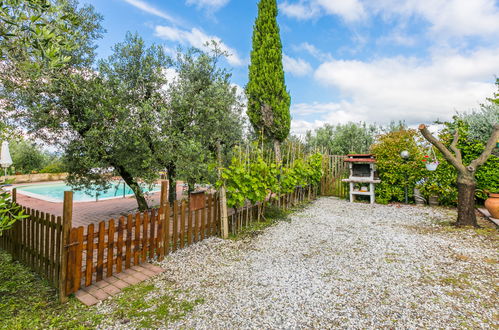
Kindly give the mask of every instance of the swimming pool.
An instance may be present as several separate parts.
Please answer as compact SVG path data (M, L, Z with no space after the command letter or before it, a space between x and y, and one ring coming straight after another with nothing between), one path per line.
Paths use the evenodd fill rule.
M73 190L73 200L77 202L84 202L132 196L133 192L130 187L123 182L115 182L111 183L111 187L106 191L99 191L96 189L90 192L82 191L76 191L70 186L62 182L53 183L37 184L16 187L18 193L35 198L52 202L62 202L64 197L64 191L68 191ZM144 192L157 192L161 190L160 185L154 185L151 187L147 185L141 185Z

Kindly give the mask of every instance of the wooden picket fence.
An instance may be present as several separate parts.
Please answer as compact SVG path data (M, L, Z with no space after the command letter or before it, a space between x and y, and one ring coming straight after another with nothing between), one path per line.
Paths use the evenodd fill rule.
M263 210L263 203L257 203L255 204L250 204L231 210L228 219L230 233L234 235L241 231L245 227L250 225L251 223L260 221ZM269 198L267 203L273 206L281 208L285 210L297 205L306 201L310 201L316 198L318 190L316 186L309 186L305 187L296 187L293 192L281 195L277 198Z
M74 293L84 286L88 286L105 278L121 272L135 265L151 260L161 260L169 253L188 246L206 238L217 235L219 226L218 225L219 203L216 195L202 195L203 207L195 207L192 203L184 201L177 201L171 206L167 203L159 208L121 218L116 221L112 219L100 222L97 226L91 224L85 227L72 228L68 247L68 274L66 284L66 294Z
M0 248L10 253L13 259L21 262L49 280L52 285L58 287L60 278L63 224L62 217L52 215L28 208L23 208L25 214L29 216L22 221L16 222L12 228L4 232L0 239Z
M26 265L40 275L46 278L54 287L59 288L60 296L65 296L61 289L66 280L66 260L67 262L65 243L69 237L69 233L71 228L72 196L72 192L66 192L64 202L64 212L62 217L53 215L29 208L21 206L27 218L17 222L8 230L2 233L0 237L0 247L11 254L12 258ZM16 203L16 188L12 193L13 203Z
M61 301L67 300L67 296L85 287L146 261L153 260L162 260L167 254L212 236L222 235L222 223L226 213L222 208L223 200L218 193L209 195L201 194L187 201L166 202L166 182L162 182L161 201L159 208L85 226L72 228L72 192L64 192L63 216L56 216L28 208L23 208L28 217L16 223L0 237L0 248L9 252L14 259L24 264L40 275L48 279L53 286L58 288ZM250 223L261 220L262 204L257 204L240 208L228 215L227 222L231 232L235 234ZM308 200L316 198L319 190L315 187L296 187L294 192L267 201L275 206L286 209ZM14 189L13 196L15 202L16 191Z
M85 227L72 228L72 192L65 192L64 203L64 216L59 217L28 208L22 208L28 217L16 223L0 237L0 248L10 253L13 259L24 264L40 275L48 279L52 285L58 289L62 302L71 293L146 261L163 259L165 255L209 237L218 235L220 230L220 201L217 194L206 195L202 194L197 195L195 203L183 200L170 204L166 202L166 184L162 184L162 200L159 208L151 210L101 222L96 225L90 224ZM16 193L14 189L13 194L15 200Z
M343 161L347 156L335 155L323 155L323 176L321 180L320 189L320 194L324 196L334 196L342 198L348 198L349 192L347 184L341 181L343 179L348 178L349 174L349 170L348 165Z

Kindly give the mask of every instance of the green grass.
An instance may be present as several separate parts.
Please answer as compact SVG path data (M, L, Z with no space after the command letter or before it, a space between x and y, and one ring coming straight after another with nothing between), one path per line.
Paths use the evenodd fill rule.
M79 329L91 328L99 323L100 316L92 314L92 309L84 308L77 300L73 298L66 304L59 304L56 290L49 285L49 283L19 263L11 261L10 255L0 250L0 329L40 329L45 328L66 329L70 328Z
M179 291L171 291L163 292L157 288L154 284L146 282L124 289L123 294L110 302L110 306L112 310L111 317L121 323L127 323L132 322L140 328L156 328L174 321L181 319L194 309L196 305L205 302L202 298L191 300L180 299L179 296L183 292Z
M132 327L147 328L155 328L183 318L198 304L203 303L203 298L190 298L188 293L172 289L170 283L162 283L161 287L156 287L152 282L146 282L127 288L120 294L103 302L102 308L84 306L75 297L70 297L69 302L65 304L59 304L56 290L50 286L48 282L41 278L24 266L16 262L12 262L8 254L0 249L0 329L93 329L99 326L104 327L115 323L128 324Z

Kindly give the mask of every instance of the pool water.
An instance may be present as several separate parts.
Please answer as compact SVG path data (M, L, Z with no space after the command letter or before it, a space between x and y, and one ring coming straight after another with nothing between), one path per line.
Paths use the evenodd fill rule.
M56 183L21 186L17 187L17 192L32 197L53 202L62 202L64 198L64 191L74 191L73 198L74 201L92 201L115 198L121 198L133 195L133 192L131 188L123 182L113 182L107 191L99 191L95 189L89 192L85 191L76 191L70 186L62 182ZM152 187L147 185L141 185L143 192L156 192L161 190L160 185L153 185Z

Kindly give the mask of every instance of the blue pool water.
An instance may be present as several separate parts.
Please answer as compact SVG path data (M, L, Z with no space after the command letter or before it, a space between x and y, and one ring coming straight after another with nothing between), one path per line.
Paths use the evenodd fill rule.
M74 189L64 183L60 182L59 183L41 184L22 186L17 187L18 193L44 200L55 202L62 202L64 197L64 191L69 191ZM98 191L95 189L89 193L85 191L74 191L73 198L74 201L93 201L105 199L116 198L133 195L133 192L130 187L122 182L113 182L111 188L106 191ZM141 187L144 192L156 192L161 190L160 185L153 185L152 187L145 185Z

